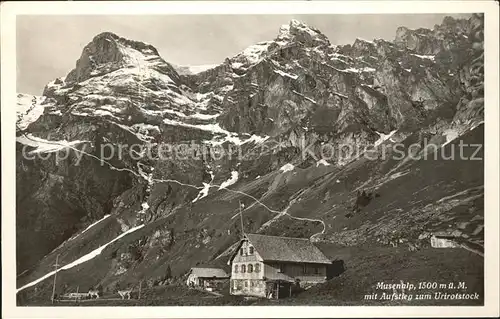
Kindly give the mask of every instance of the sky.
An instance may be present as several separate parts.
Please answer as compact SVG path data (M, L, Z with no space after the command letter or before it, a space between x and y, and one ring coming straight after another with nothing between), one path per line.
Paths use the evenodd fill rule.
M398 27L405 26L412 29L421 27L430 28L441 23L446 14L363 14L287 15L149 15L135 16L89 15L56 15L17 16L16 40L17 58L17 92L41 95L46 84L58 77L65 76L73 69L84 47L99 33L109 31L126 38L151 44L156 47L164 60L177 65L219 64L227 57L232 57L254 43L275 39L281 25L286 24L293 18L317 28L328 37L332 44L352 44L357 37L369 40L376 38L393 40ZM468 17L468 15L450 14L455 17Z

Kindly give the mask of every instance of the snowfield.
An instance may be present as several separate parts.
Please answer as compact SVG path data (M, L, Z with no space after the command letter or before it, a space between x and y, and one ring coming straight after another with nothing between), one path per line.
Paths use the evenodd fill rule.
M391 138L397 131L398 130L394 130L387 134L387 135L383 133L377 132L376 132L380 137L376 142L375 140L374 146L376 147L384 142L384 141L389 140L392 142L396 142Z
M255 64L259 62L264 56L264 55L267 51L268 48L271 43L271 41L264 41L266 42L261 42L254 45L252 45L248 47L237 56L242 58L246 60L247 62L251 64Z
M443 147L448 144L459 136L459 134L457 130L453 129L449 129L445 131L444 134L446 138L446 142L441 146Z
M67 241L73 240L84 234L86 232L93 227L106 219L112 215L107 214L109 215L106 215L102 218L99 220L95 222L90 225L79 234L78 234L74 237L71 238Z
M43 114L45 106L41 104L45 101L46 97L42 96L37 96L25 94L17 94L17 106L16 110L17 118L17 127L21 130L27 129L28 125L35 121Z
M326 166L330 166L331 164L326 161L327 160L322 159L320 160L316 163L316 167L319 167L321 165Z
M238 133L228 131L222 128L219 123L211 124L191 124L173 120L168 119L164 119L163 123L174 126L181 126L196 129L213 133L215 135L225 135L221 137L217 136L210 140L203 141L203 143L208 144L215 146L224 144L224 143L228 142L232 143L236 145L241 145L252 142L261 143L267 140L269 136L262 137L257 135L253 135L246 139L241 139L238 135Z
M298 92L294 90L292 92L297 95L302 97L307 100L315 104L316 104L318 103L314 100L306 96L301 93Z
M109 245L120 239L125 236L145 226L143 224L138 226L134 227L123 233L114 239L102 246L66 265L57 270L57 272L64 270L67 270L92 259L101 254L104 249ZM56 273L55 269L54 271L50 272L42 277L19 288L16 292L18 292L35 285L50 277Z
M286 164L280 168L280 171L285 172L293 171L295 167L291 164L290 163Z
M221 189L227 188L227 187L232 185L236 183L238 179L239 175L237 171L232 171L231 173L231 177L220 185L219 187L219 191Z
M208 196L209 190L212 182L213 182L215 175L214 177L213 171L210 171L211 179L212 180L208 183L203 182L203 188L199 193L197 197L192 201L193 203L207 196Z
M281 76L290 78L295 80L296 78L297 80L298 76L294 74L290 74L282 71L280 70L273 70L274 73L281 75Z
M213 115L198 113L193 114L188 116L190 118L194 118L202 120L208 120L217 118L221 114L213 114Z
M419 58L423 59L427 59L433 61L435 60L435 56L433 55L426 55L410 54L412 55Z
M78 144L88 142L79 140L71 141L62 140L58 141L51 141L47 140L28 134L29 135L24 135L16 137L16 141L24 145L30 146L36 148L36 149L31 152L32 154L39 153L47 153L56 152L68 148L70 148Z
M191 74L197 74L214 68L218 66L218 64L208 64L204 65L188 66L187 67L188 69Z

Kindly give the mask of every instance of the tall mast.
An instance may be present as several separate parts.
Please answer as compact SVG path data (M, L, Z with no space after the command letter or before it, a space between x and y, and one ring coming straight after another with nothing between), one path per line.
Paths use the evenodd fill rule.
M56 257L56 262L54 266L55 268L54 278L53 285L53 289L51 298L51 302L54 303L55 294L56 282L58 268L58 261L59 253Z
M240 216L241 228L242 238L243 238L245 233L244 232L244 227L242 215L242 204L240 199L239 204Z

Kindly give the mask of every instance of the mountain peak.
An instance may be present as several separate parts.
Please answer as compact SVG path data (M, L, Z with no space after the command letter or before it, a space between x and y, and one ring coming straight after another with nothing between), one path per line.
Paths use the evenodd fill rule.
M144 42L132 40L122 37L112 32L107 31L99 34L95 36L89 45L93 43L98 43L104 41L110 42L114 42L130 48L134 49L143 53L159 55L159 54L156 48L150 44Z
M127 39L119 36L111 32L104 32L95 36L90 43L85 46L80 57L77 62L75 68L66 76L66 81L71 82L78 82L83 81L95 75L112 71L128 65L137 64L148 58L155 57L159 58L159 54L156 48L149 44L142 42Z
M295 19L291 19L289 23L290 26L293 27L297 27L299 26L304 27L308 27L305 23Z
M115 40L120 38L119 36L112 32L106 31L101 33L100 33L94 37L92 41L97 41L101 39L111 39Z
M301 21L295 19L291 19L289 23L281 26L278 35L277 40L281 40L296 41L304 44L310 46L316 46L318 45L329 44L328 38L317 29L308 25Z

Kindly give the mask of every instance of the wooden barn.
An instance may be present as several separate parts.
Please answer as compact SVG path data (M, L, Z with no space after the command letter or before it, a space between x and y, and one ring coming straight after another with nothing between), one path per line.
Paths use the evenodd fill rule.
M255 234L246 234L239 244L237 249L228 262L232 266L230 285L230 294L235 295L241 295L271 298L280 298L290 296L295 289L306 284L324 282L327 276L327 267L333 263L308 239L270 236Z
M231 277L222 269L218 268L191 268L188 274L187 280L186 282L189 287L196 287L211 290L217 289L219 285Z

